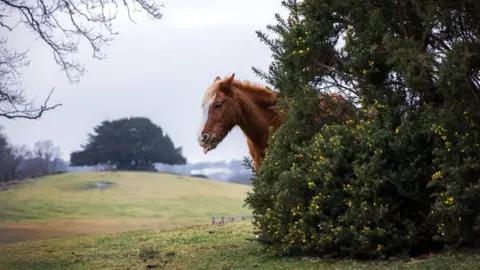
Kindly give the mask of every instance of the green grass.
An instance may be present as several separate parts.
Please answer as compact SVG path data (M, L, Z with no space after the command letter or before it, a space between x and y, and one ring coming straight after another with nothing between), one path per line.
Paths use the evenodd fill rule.
M156 173L122 172L95 172L91 173L82 173L64 174L29 180L25 183L0 192L0 243L21 240L69 235L125 231L131 229L185 225L210 223L212 215L251 215L251 211L243 206L246 193L251 188L245 185L217 182L211 180ZM106 181L114 183L105 189L92 188L95 182Z
M425 258L405 261L399 260L393 260L385 262L368 262L340 260L327 260L315 258L282 258L274 257L265 252L257 242L253 241L252 226L249 221L228 223L222 226L214 225L207 225L166 229L155 229L141 230L97 236L71 237L60 239L51 239L0 245L0 265L5 269L146 269L148 265L166 269L436 269L478 269L479 253L457 253L437 255L432 255Z
M336 261L314 258L280 258L269 255L254 239L253 228L249 221L229 223L222 225L179 226L210 223L211 215L251 215L250 211L242 207L248 186L216 182L209 180L151 173L103 172L99 173L81 173L58 175L29 181L0 193L0 244L0 269L145 269L149 267L168 269L477 269L480 253L469 252L459 253L446 253L408 261L392 260L385 262L365 262L341 260ZM92 188L92 184L98 181L110 181L114 185L102 190ZM52 237L62 237L51 239L39 239ZM83 233L87 236L76 236Z

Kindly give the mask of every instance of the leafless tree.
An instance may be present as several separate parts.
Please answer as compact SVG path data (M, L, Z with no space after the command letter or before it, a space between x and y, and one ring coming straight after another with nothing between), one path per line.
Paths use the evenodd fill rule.
M33 149L32 154L33 152L33 159L37 161L37 169L40 175L47 175L55 172L56 162L60 155L60 148L53 145L52 141L48 140L44 140L42 141L38 141L34 143Z
M68 77L70 83L76 83L85 71L84 67L69 57L78 51L80 39L88 42L93 51L92 57L100 60L106 58L101 48L113 41L113 36L117 34L113 29L113 22L116 18L119 4L123 4L129 17L132 22L131 12L145 11L151 19L161 19L160 5L155 3L155 0L43 0L0 0L0 30L14 31L19 25L27 28L52 50L54 59ZM54 109L62 104L48 105L53 88L41 107L36 107L33 102L25 97L19 74L19 69L28 66L27 51L19 52L8 47L6 38L0 38L0 117L11 119L15 118L36 119L40 118L45 111Z

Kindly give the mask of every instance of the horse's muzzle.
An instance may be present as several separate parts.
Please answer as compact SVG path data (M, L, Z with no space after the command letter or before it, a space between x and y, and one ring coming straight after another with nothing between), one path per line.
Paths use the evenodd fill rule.
M198 138L197 139L201 147L204 148L204 152L205 154L212 150L216 148L217 145L215 135L209 136L211 135L205 134L199 134Z

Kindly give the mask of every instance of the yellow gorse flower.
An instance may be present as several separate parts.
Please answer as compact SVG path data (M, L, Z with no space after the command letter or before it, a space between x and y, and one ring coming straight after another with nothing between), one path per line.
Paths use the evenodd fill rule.
M442 178L442 175L440 171L438 171L434 173L431 178L433 182L434 181L438 179Z

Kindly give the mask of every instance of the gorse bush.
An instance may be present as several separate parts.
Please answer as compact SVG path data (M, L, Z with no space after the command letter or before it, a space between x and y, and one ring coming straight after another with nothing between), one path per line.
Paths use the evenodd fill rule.
M478 127L480 112L478 105L480 62L479 26L480 2L460 1L454 4L449 1L350 1L306 0L300 3L290 1L282 3L291 11L287 21L277 15L278 24L268 27L279 36L272 40L259 31L259 37L272 48L275 59L267 73L254 69L279 91L288 110L285 124L271 136L269 149L262 167L252 180L253 192L249 193L246 202L254 211L256 224L265 238L269 249L277 254L305 253L337 257L382 258L404 254L415 255L446 247L459 247L478 244L480 233L480 136ZM356 118L348 120L327 116L318 107L318 95L328 90L335 90L351 98L358 108ZM345 42L342 47L336 44L342 35Z

